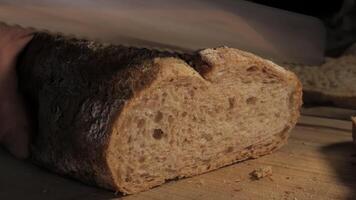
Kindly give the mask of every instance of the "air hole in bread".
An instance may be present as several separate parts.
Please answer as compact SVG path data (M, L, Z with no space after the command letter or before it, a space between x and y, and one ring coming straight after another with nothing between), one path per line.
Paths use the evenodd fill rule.
M144 127L145 123L145 120L144 119L140 119L137 123L137 128L141 128Z
M162 138L164 134L164 132L160 129L154 129L153 134L154 135L152 135L154 139L158 140L162 139Z
M258 67L253 65L253 66L248 67L246 70L248 72L253 72L258 70Z
M172 115L169 115L168 117L168 121L169 123L173 123L174 121L174 119Z
M229 107L231 109L235 107L235 101L236 103L235 97L230 97L229 99L228 97Z
M139 159L139 162L142 163L145 161L145 157L143 156L142 155Z
M161 121L163 118L163 113L160 111L158 111L155 117L155 122L157 122L157 123Z
M225 152L228 153L232 152L234 149L234 148L230 146L230 147L227 148Z
M247 104L252 105L256 104L257 100L257 98L255 97L249 97L246 101Z

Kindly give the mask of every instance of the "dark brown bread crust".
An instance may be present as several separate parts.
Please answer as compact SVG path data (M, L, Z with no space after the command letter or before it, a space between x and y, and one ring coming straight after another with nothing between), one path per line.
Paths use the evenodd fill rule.
M35 35L21 56L18 65L19 84L20 88L28 100L38 122L37 134L33 138L33 143L31 151L33 160L53 171L71 176L89 183L95 183L106 188L115 188L105 160L106 149L111 132L112 120L117 118L126 102L138 92L146 87L155 79L158 69L151 66L154 57L178 56L170 53L141 49L116 46L106 46L83 40L71 39L39 33ZM191 57L184 56L189 60L195 60Z

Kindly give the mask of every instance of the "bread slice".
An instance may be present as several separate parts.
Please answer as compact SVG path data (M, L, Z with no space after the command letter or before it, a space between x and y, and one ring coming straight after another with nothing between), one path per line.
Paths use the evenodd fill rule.
M207 49L192 55L182 55L157 52L151 50L102 45L88 41L70 39L42 34L37 34L26 49L21 58L18 67L21 89L36 110L38 121L38 133L34 139L32 151L33 160L55 172L73 177L84 182L129 194L140 192L159 185L168 180L192 176L203 173L240 161L268 154L285 144L290 130L296 124L301 104L301 85L295 75L271 62L239 50L228 48Z
M294 65L287 66L289 70L294 71L303 84L303 101L308 104L329 104L341 107L356 109L356 56L351 54L346 54L338 58L328 58L325 63L319 66L302 66Z

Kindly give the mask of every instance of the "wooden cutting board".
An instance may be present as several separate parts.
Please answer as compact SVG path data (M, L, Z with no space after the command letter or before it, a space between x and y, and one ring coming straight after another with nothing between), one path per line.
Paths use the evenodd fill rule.
M347 120L350 113L356 113L355 111L342 112L323 108L313 112L307 109L302 110L305 115L300 120L298 126L292 131L289 144L273 154L254 160L247 161L236 164L198 176L177 181L172 181L149 191L134 195L122 197L111 192L87 186L76 181L57 176L36 167L27 162L15 160L4 151L0 151L0 199L34 199L38 200L47 199L66 199L75 200L84 199L88 200L97 199L150 200L206 200L235 199L242 200L269 199L298 200L319 199L323 200L332 199L356 199L356 149L352 143L351 130L351 122ZM273 173L271 177L258 180L253 180L249 174L257 168L263 168L268 166L272 167ZM331 119L334 113L338 113L338 119Z

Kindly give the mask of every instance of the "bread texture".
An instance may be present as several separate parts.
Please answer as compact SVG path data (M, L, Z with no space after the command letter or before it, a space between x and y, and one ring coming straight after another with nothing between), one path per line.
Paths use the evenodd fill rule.
M288 65L287 68L295 73L301 81L303 85L303 99L304 103L309 104L333 105L335 106L347 108L356 109L356 55L345 53L344 55L338 58L327 58L325 63L319 66Z
M33 109L34 116L38 121L38 134L33 138L32 158L35 162L51 170L77 179L87 183L128 194L136 193L160 185L168 180L192 176L210 171L236 162L268 154L279 148L287 142L288 132L295 126L301 104L302 92L301 84L294 74L271 62L260 58L249 53L229 48L208 49L200 51L193 55L182 55L150 50L98 44L90 41L71 39L43 34L36 34L21 56L18 64L19 82L21 90Z

